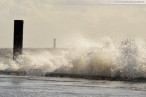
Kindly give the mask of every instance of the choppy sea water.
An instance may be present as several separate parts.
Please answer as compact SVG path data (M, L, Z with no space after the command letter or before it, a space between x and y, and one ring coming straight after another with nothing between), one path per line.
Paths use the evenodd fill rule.
M140 41L132 39L126 39L119 44L121 45L114 45L111 41L107 41L104 43L96 45L88 45L88 47L75 48L69 49L37 49L23 49L23 54L17 57L17 58L14 62L11 48L6 49L0 48L0 71L2 71L0 77L0 97L59 97L77 97L75 96L82 97L145 97L146 93L146 84L145 80L132 80L139 78L146 79L146 45L145 41ZM85 79L77 78L72 78L50 77L45 77L43 76L49 72L61 74L87 75L92 76L96 75L105 76L109 76L113 78L120 77L121 79L125 79L128 81L117 81L95 80L91 79L89 80ZM24 71L26 72L23 76L5 75L2 73L6 71Z
M96 80L78 79L74 78L70 78L50 77L44 77L20 76L0 75L0 97L145 97L146 95L146 82L133 82L125 81L127 82L121 81L114 81Z
M69 49L23 49L23 54L18 57L16 61L15 62L12 58L12 49L0 49L0 70L7 70L14 71L12 70L19 71L25 71L29 73L26 75L30 75L29 74L30 69L31 71L35 69L42 71L43 74L46 74L48 72L67 73L72 74L93 75L101 75L105 76L118 77L126 79L141 78L146 78L146 45L145 41L132 39L127 39L116 45L114 44L110 41L109 40L104 43L91 45L93 43L88 43L91 44L87 47L84 47Z

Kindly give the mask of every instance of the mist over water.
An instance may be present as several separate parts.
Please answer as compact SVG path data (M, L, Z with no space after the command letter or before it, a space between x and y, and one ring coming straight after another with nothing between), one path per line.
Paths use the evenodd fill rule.
M33 69L37 69L42 70L40 71L44 73L48 72L67 73L79 74L98 75L108 75L114 77L119 76L125 78L123 77L134 78L141 77L146 78L146 45L145 41L131 38L122 41L117 45L113 44L112 40L109 38L102 41L104 42L98 43L89 41L79 42L79 44L77 48L59 49L24 49L23 51L23 55L19 56L16 62L12 60L12 49L0 49L0 70L22 70L29 71Z

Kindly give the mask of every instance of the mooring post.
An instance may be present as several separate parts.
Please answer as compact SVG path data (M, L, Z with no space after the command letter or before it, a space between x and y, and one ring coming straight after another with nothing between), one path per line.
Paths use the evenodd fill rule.
M14 20L14 38L13 51L13 60L17 60L16 59L20 54L22 54L23 42L23 20Z

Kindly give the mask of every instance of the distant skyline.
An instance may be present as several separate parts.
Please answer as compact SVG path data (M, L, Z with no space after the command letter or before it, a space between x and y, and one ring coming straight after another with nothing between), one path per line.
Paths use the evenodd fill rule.
M93 1L95 2L96 0L82 0L75 0L76 2L83 3L88 2L89 4L82 5L78 4L72 5L68 5L67 1L71 4L75 4L73 0L60 0L60 2L67 3L67 5L57 4L56 5L49 2L54 1L59 2L59 0L0 0L0 13L1 11L0 18L0 48L5 47L13 47L13 37L14 23L13 25L14 20L20 19L24 20L24 47L37 47L42 48L53 47L53 39L56 38L57 43L57 47L72 47L96 45L96 42L98 45L98 41L104 40L105 37L109 37L112 41L116 42L120 42L126 38L134 37L139 38L145 40L146 38L146 5L90 5Z

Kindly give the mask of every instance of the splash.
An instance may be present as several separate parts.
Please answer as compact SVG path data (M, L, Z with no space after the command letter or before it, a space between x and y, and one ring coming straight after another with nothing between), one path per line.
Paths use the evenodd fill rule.
M119 46L115 46L110 39L107 39L107 40L95 46L95 42L93 46L89 45L89 47L86 46L86 47L70 49L24 49L23 55L22 55L17 58L17 62L13 61L12 58L12 50L1 49L0 62L0 70L16 70L32 72L32 70L38 71L42 71L43 73L50 72L64 73L94 75L102 75L106 76L106 75L114 77L119 76L123 78L134 78L141 77L146 78L146 59L145 42L134 39L127 39L121 42Z

